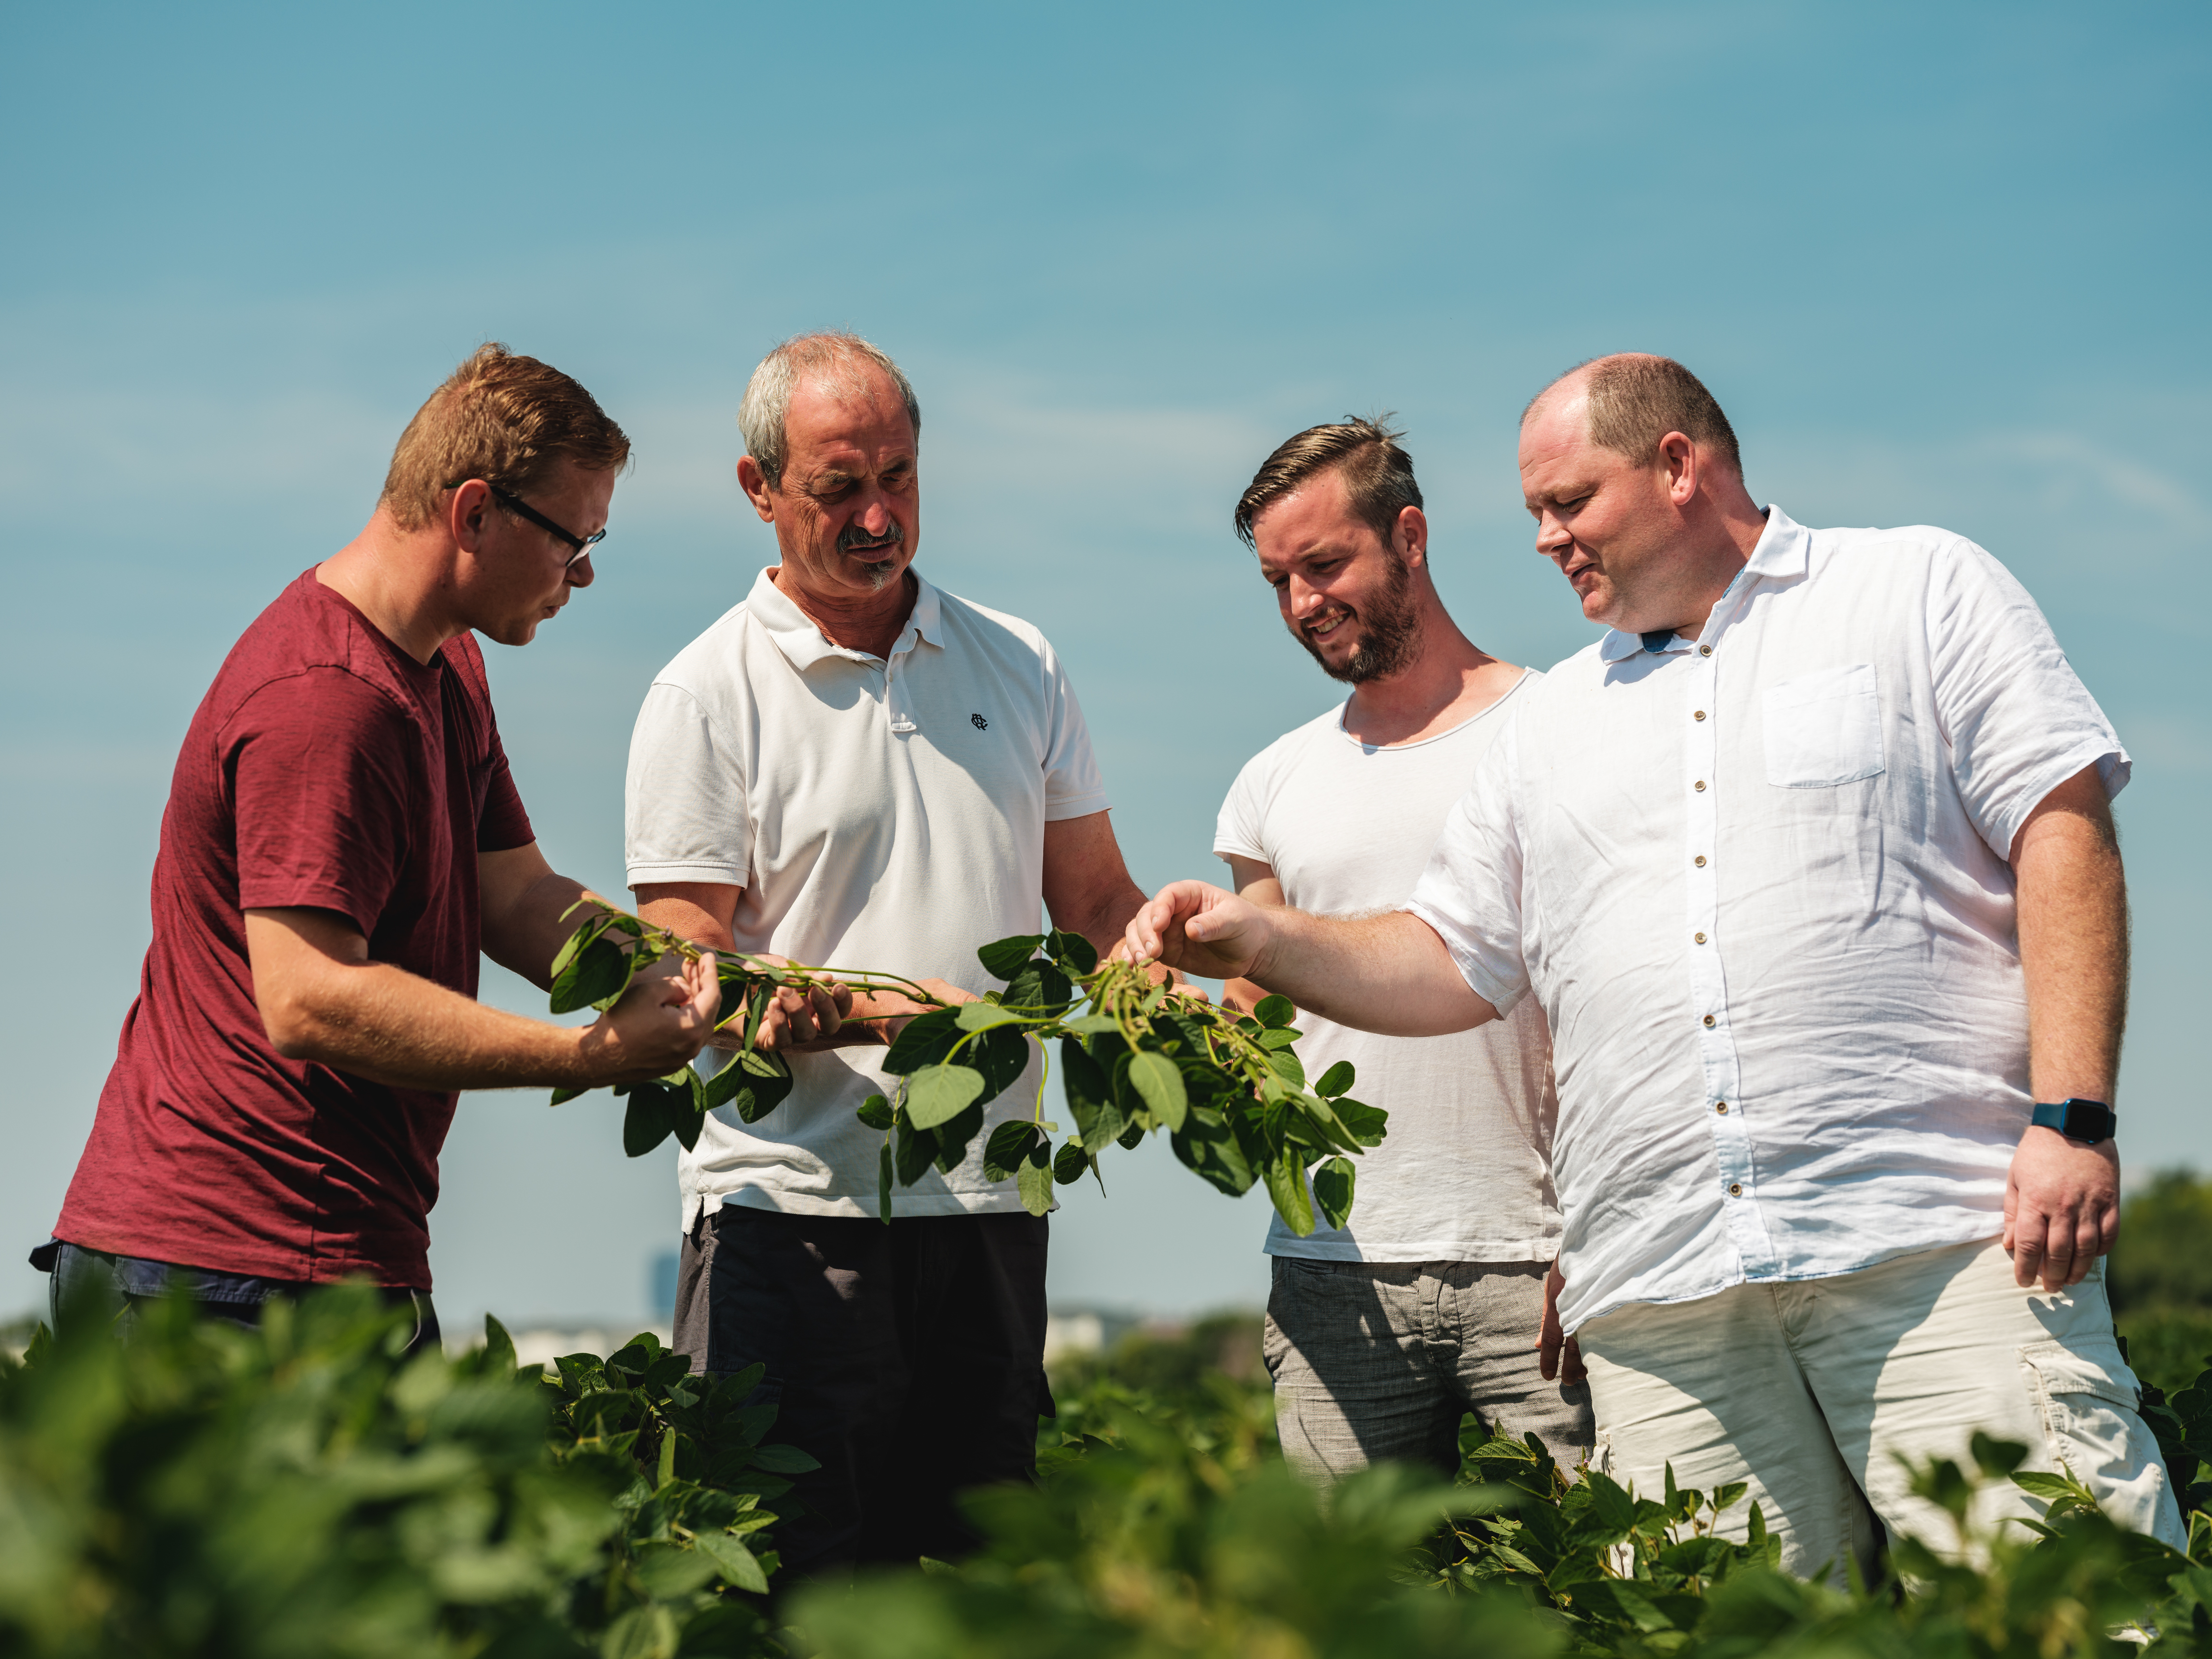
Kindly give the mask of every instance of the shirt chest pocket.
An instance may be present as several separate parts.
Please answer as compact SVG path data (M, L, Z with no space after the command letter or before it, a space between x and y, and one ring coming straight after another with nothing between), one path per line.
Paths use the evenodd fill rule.
M1885 769L1877 673L1873 664L1855 664L1799 676L1769 687L1763 694L1764 746L1767 780L1773 787L1790 788L1831 787L1876 776Z

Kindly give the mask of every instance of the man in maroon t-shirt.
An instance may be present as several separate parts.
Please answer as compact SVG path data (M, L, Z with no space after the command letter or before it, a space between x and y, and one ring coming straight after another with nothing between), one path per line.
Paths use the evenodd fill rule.
M427 1224L457 1090L535 1085L584 1087L665 1075L690 1060L709 1035L719 998L711 960L653 975L589 1027L565 1030L477 1003L478 951L543 987L584 887L553 872L536 845L498 736L476 633L520 647L592 578L589 549L600 537L629 441L577 382L535 360L485 346L432 395L401 437L375 515L354 543L295 580L237 641L191 721L174 772L153 881L154 942L53 1240L32 1258L54 1273L54 1305L114 1307L180 1281L217 1315L252 1323L267 1296L356 1275L416 1303L419 1340L432 1339ZM773 1022L799 1039L836 1026L836 1007L786 997Z

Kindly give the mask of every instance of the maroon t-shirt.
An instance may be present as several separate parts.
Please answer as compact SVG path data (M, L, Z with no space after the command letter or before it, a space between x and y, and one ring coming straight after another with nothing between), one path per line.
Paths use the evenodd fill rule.
M477 853L527 846L534 838L499 740L479 647L464 634L426 667L394 646L310 569L258 617L232 650L191 723L173 776L152 884L153 939L89 1139L68 1193L55 1236L87 1249L292 1282L321 1282L360 1273L387 1286L428 1289L427 1218L438 1194L438 1156L454 1111L454 1095L387 1087L275 1052L255 1003L242 913L248 908L309 907L343 914L368 939L368 955L471 997L477 989L480 928Z

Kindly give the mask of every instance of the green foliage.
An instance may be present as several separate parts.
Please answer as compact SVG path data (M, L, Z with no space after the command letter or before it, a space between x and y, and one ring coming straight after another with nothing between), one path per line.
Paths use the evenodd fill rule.
M2142 1310L2212 1314L2212 1182L2183 1170L2168 1170L2154 1174L2142 1188L2130 1194L2124 1202L2118 1241L2109 1260L2106 1283L2115 1310L2125 1314Z
M1284 997L1268 997L1247 1018L1156 984L1141 964L1097 962L1095 951L1078 935L1057 933L999 940L979 950L979 961L1007 987L976 1003L933 1010L910 1020L885 1057L884 1069L903 1079L887 1133L889 1178L909 1186L931 1167L951 1169L981 1125L981 1109L1026 1070L1029 1042L1058 1040L1063 1089L1076 1129L1054 1149L1039 1101L1029 1124L1000 1126L986 1146L987 1169L998 1179L1015 1176L1026 1207L1041 1215L1051 1206L1051 1188L1097 1172L1109 1147L1132 1148L1146 1136L1164 1129L1177 1158L1218 1189L1237 1195L1263 1180L1276 1209L1299 1237L1311 1233L1319 1214L1340 1226L1354 1202L1353 1157L1382 1139L1387 1113L1347 1098L1354 1068L1340 1062L1310 1089L1294 1053L1293 1006Z
M582 1355L562 1360L557 1380L517 1370L512 1345L494 1320L484 1347L454 1360L434 1352L405 1358L406 1322L366 1287L343 1286L268 1307L255 1332L199 1319L183 1300L144 1305L124 1341L83 1321L60 1343L40 1334L24 1363L0 1362L0 1653L59 1659L345 1656L345 1659L767 1654L773 1651L760 1598L776 1559L764 1547L781 1473L807 1466L802 1453L759 1443L771 1414L743 1408L744 1377L709 1388L645 1338L604 1362Z
M1901 1540L1893 1558L1899 1579L1870 1587L1804 1584L1777 1571L1778 1544L1754 1519L1747 1543L1717 1538L1716 1522L1742 1511L1742 1489L1640 1495L1597 1474L1573 1480L1535 1443L1465 1431L1463 1474L1456 1488L1403 1468L1378 1468L1321 1494L1292 1480L1275 1455L1253 1320L1224 1317L1169 1339L1138 1335L1055 1370L1060 1417L1042 1441L1042 1486L979 1492L970 1503L988 1543L969 1563L865 1577L851 1588L809 1587L793 1603L796 1632L825 1659L1006 1659L1370 1656L1390 1659L1449 1653L1668 1659L1744 1659L1767 1653L1827 1659L2056 1659L2058 1655L2212 1654L2212 1516L2197 1515L2193 1561L2112 1525L2070 1476L2019 1476L2050 1508L2038 1532L2014 1526L1996 1539L1970 1536L1966 1516L1977 1484L2011 1478L2022 1449L1978 1439L1971 1470L1939 1460L1915 1470L1915 1489L1952 1518L1944 1553ZM2197 1437L2212 1428L2212 1375L2178 1401Z

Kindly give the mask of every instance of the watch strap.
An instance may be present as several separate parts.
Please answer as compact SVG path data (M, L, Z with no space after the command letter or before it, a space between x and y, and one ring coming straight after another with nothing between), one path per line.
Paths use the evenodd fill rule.
M2068 1138L2092 1146L2114 1137L2118 1115L2106 1103L2071 1097L2059 1103L2037 1103L2033 1109L2032 1124L2054 1129Z

